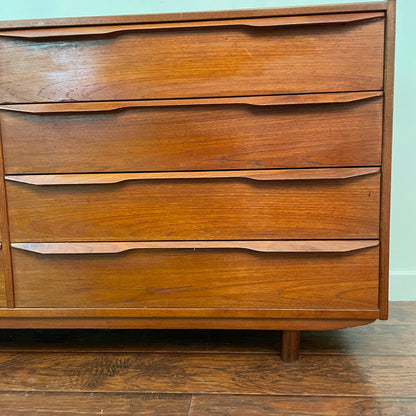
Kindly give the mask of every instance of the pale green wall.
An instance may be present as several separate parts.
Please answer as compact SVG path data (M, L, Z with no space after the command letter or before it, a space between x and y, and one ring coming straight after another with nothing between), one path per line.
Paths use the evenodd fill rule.
M413 21L416 14L416 0L397 0L396 78L395 87L394 133L392 194L391 251L391 300L416 300L416 152L416 130L414 121L416 120L416 26ZM0 11L0 20L103 15L153 13L270 7L341 3L358 3L358 0L207 0L200 1L187 0L27 0L3 1Z
M416 92L416 27L414 21L414 17L416 13L416 0L398 0L397 7L395 89L393 166L392 187L391 247L391 298L399 300L416 300L416 127L416 106L415 102Z

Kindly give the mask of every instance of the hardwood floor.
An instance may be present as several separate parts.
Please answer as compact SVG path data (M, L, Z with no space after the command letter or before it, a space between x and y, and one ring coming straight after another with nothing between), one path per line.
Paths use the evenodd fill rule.
M258 416L269 415L294 416L405 416L416 415L416 302L392 302L389 321L378 322L368 326L331 331L302 332L301 353L299 362L283 363L278 356L280 333L270 331L145 331L73 330L0 330L0 416L78 416L107 415L116 416L139 415L154 416Z

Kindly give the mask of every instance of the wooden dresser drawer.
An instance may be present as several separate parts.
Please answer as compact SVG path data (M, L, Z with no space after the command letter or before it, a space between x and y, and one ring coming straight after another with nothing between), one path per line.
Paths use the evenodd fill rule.
M155 171L283 168L338 166L375 166L381 164L381 148L383 100L380 92L362 92L262 97L243 97L231 99L213 99L128 102L26 105L2 107L12 111L2 111L1 117L6 174L44 173Z
M170 23L13 30L0 32L0 54L8 59L0 59L0 103L125 100L186 97L205 97L379 90L383 88L384 12L370 12L224 20L204 22L184 22Z
M380 168L353 168L323 169L247 171L224 171L183 173L137 174L22 175L8 176L7 187L11 238L13 242L28 241L206 240L275 239L317 239L379 238Z
M112 254L108 251L126 250L128 245L106 244L100 248L100 244L88 243L75 247L76 254L71 254L72 248L70 244L16 244L30 250L45 250L42 254L13 249L14 278L17 307L110 308L118 307L143 308L183 308L187 307L208 308L301 309L305 308L320 309L376 309L378 305L378 246L378 241L358 241L342 242L270 242L266 249L284 252L261 252L231 248L217 248L141 249ZM306 248L315 252L295 252ZM213 242L211 246L226 244L223 242ZM61 252L69 250L68 254L49 254ZM135 243L131 243L129 249L134 248ZM101 251L107 254L90 253ZM324 252L341 250L346 252Z

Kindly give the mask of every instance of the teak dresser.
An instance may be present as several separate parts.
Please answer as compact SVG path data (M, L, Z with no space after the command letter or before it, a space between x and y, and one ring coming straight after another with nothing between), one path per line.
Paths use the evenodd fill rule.
M0 22L1 224L0 328L195 328L283 330L282 357L286 362L298 358L299 331L351 327L387 318L390 174L394 37L394 1L341 5L179 14L79 18Z

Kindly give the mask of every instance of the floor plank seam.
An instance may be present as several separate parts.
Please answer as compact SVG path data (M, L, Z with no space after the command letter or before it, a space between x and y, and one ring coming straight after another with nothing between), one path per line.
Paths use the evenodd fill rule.
M89 395L91 396L103 394L108 395L119 395L142 396L142 398L150 400L160 399L179 400L186 398L207 396L211 397L216 396L226 396L257 397L293 398L346 398L351 399L355 398L360 399L390 399L394 400L409 399L416 399L416 395L404 395L400 396L380 395L372 395L342 394L334 395L310 394L306 393L302 394L296 393L292 394L250 393L252 392L243 393L221 392L191 392L183 393L167 392L145 391L119 391L99 390L95 391L77 390L33 390L23 389L21 390L0 390L0 395L5 394L43 394Z
M31 390L27 389L19 390L12 390L0 390L0 395L5 394L44 394L71 395L78 396L83 395L87 396L102 395L118 395L141 396L142 399L147 400L153 400L157 399L164 400L181 400L185 398L191 399L195 394L191 393L180 393L158 392L153 391L145 392L121 391L112 391L106 390L98 391L76 390ZM211 396L216 394L209 394L201 393L200 396Z
M381 357L385 358L404 357L416 357L416 353L402 354L364 354L352 353L350 354L333 352L335 353L326 352L318 353L320 352L308 353L302 353L301 351L300 356L328 356L349 357L357 357L355 358L364 357Z
M190 355L242 355L279 357L280 352L272 352L222 351L210 352L188 351L135 351L90 350L76 351L73 349L67 351L65 350L1 350L0 348L0 354L18 354L22 353L35 354L64 354L68 355L93 354L130 355L138 354L143 355L183 355L181 354ZM341 357L382 357L386 358L403 357L416 357L416 353L385 354L357 353L329 352L300 352L300 357L316 356Z
M190 397L190 402L188 410L188 412L187 416L192 416L194 408L195 398L195 394L192 394L191 399Z

